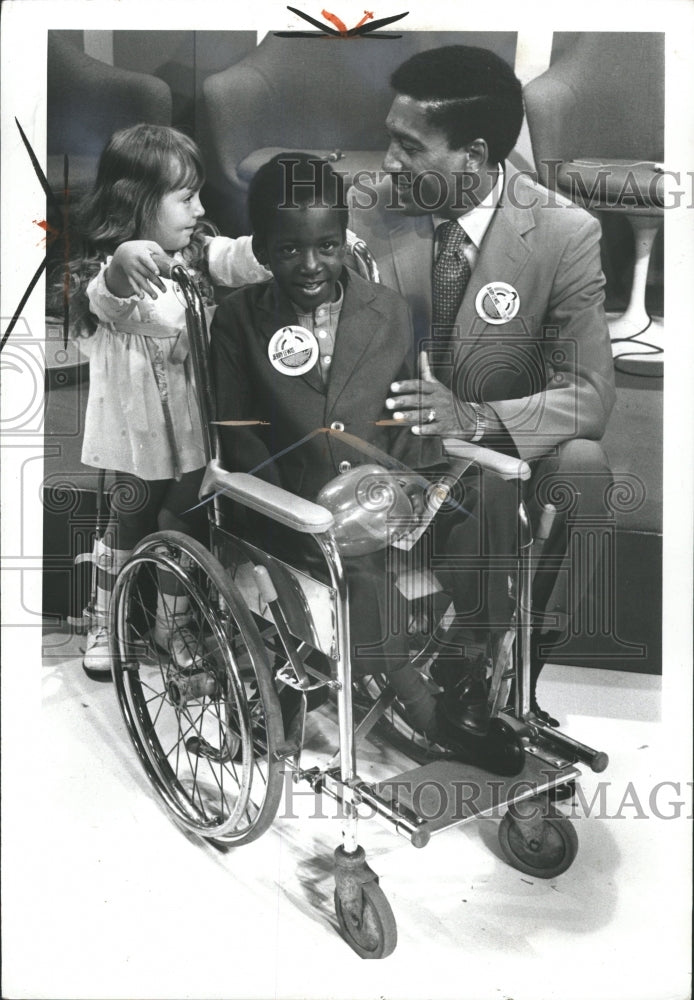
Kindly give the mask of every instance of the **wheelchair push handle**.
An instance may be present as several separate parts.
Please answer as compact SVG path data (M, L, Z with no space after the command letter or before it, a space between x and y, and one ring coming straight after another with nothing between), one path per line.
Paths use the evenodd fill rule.
M535 540L544 544L549 539L557 511L554 505L549 503L544 505L540 517L539 523L535 535Z
M263 599L268 605L272 604L278 600L277 592L266 568L262 565L254 566L254 571L260 593Z

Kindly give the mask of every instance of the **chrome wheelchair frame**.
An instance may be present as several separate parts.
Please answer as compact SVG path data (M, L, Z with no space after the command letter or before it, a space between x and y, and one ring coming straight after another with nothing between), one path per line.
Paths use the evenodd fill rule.
M570 821L552 808L548 793L578 777L577 762L601 772L607 765L607 757L539 721L530 711L531 584L541 540L533 540L528 514L520 503L516 615L493 669L489 697L491 713L523 750L522 770L491 782L483 765L463 764L413 736L385 678L352 682L348 585L330 511L244 473L231 473L222 469L218 428L209 418L214 411L205 311L195 286L182 266L171 271L186 300L186 317L208 463L200 496L207 499L210 523L210 550L182 534L162 531L141 541L117 578L111 605L113 674L120 706L133 745L154 789L177 824L218 846L239 845L257 838L271 825L281 800L284 770L341 804L342 842L335 852L335 909L345 941L363 958L383 958L394 950L398 936L392 910L357 840L359 809L363 806L418 848L426 845L433 833L506 808L499 832L502 851L511 865L538 877L553 878L568 868L577 853L577 838ZM318 581L225 531L220 500L222 496L316 540L324 558L329 582ZM163 573L175 581L194 624L190 667L183 668L151 641L152 599ZM323 766L303 767L302 756L307 699L320 687L329 687L337 701L338 746ZM373 784L359 777L356 744L379 725L383 734L398 735L397 748L406 750L419 765L397 779ZM446 449L457 459L521 480L530 474L527 465L464 442L449 441ZM442 813L430 814L421 790L433 781L451 794ZM286 732L280 705L284 690L292 692L300 708ZM315 648L327 657L332 667L329 678L307 660ZM369 267L368 251L358 242L351 250L362 272ZM462 800L455 788L466 782L481 792L474 801ZM426 645L415 662L426 662Z

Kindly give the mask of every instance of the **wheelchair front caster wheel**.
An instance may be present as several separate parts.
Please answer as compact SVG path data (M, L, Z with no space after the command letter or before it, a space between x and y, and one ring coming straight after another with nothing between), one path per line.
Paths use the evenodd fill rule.
M578 838L573 824L565 817L553 811L545 811L541 818L534 822L531 826L513 816L509 810L503 817L498 832L500 846L504 856L510 865L520 871L538 878L550 879L560 875L569 868L576 856L578 849Z
M334 900L336 913L341 933L348 944L361 958L372 959L380 959L389 956L395 949L397 942L397 931L395 919L390 905L383 891L374 880L360 885L359 901L342 901L338 889L335 890Z

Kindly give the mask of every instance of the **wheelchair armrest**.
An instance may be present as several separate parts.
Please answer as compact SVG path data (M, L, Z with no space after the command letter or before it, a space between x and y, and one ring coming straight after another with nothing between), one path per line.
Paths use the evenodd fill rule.
M446 455L456 458L463 459L473 462L482 468L495 473L505 480L515 479L526 480L531 477L531 470L528 464L524 461L463 440L452 438L443 438L443 445Z
M324 508L265 481L246 473L232 473L224 470L217 460L212 460L207 467L199 495L201 499L211 493L222 494L296 531L311 534L322 534L331 530L334 522L332 514Z

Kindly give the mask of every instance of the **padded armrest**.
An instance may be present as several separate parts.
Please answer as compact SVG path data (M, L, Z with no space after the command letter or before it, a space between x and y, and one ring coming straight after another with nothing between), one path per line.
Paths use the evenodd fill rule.
M507 480L513 479L528 480L531 475L531 470L528 464L524 461L463 440L452 438L443 438L444 452L451 457L463 459L473 462L482 468L492 472Z
M332 514L324 508L247 473L232 473L223 469L217 460L212 460L207 467L199 495L202 499L211 493L222 494L298 532L313 534L322 534L332 529L334 523Z

